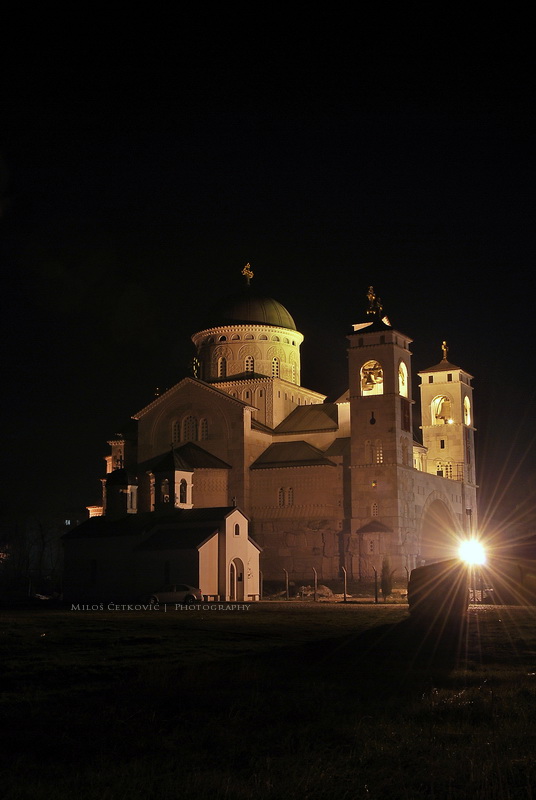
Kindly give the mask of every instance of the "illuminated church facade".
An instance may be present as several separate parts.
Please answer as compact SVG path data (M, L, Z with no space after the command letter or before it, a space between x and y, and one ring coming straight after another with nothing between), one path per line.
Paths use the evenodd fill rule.
M346 576L352 580L371 577L387 555L399 578L419 563L455 555L458 541L476 530L476 496L472 376L449 360L445 342L441 361L419 373L422 441L414 440L411 338L391 326L371 286L361 319L348 334L348 389L335 402L301 384L300 351L303 339L287 309L277 301L254 291L248 264L243 288L214 307L210 324L192 335L195 352L193 375L182 380L133 415L137 429L136 437L118 435L111 441L103 487L103 506L89 511L113 520L138 514L158 514L177 509L238 508L249 521L249 535L261 548L260 567L264 580L311 582L315 573L322 582Z

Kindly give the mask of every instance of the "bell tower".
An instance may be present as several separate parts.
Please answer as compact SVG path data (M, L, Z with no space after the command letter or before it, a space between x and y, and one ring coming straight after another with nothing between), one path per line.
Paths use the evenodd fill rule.
M378 567L382 556L403 556L403 530L407 528L411 494L413 490L411 477L413 444L412 422L410 338L393 328L384 313L381 301L370 286L368 293L367 321L353 325L354 332L348 336L349 387L351 438L352 532L359 534L361 530L369 530L375 525L381 533L373 540L363 539L360 544L360 562Z
M421 382L420 390L421 396L423 444L427 450L425 464L425 471L461 483L466 518L465 531L470 534L476 530L476 493L474 443L473 397L472 376L468 373L448 360L448 344L443 340L442 347L443 357L440 363L420 372Z

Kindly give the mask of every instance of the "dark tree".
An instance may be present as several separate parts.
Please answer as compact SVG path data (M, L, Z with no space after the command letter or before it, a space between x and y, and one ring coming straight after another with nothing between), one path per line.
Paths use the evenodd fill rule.
M382 561L381 578L381 590L384 601L392 594L393 582L393 577L396 570L391 570L390 562L388 556L384 556Z

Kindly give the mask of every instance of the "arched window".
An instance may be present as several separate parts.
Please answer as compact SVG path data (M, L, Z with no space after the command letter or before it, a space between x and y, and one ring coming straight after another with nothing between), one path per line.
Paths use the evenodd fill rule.
M184 478L180 480L179 489L179 502L183 504L187 504L187 482Z
M294 496L293 489L291 486L287 491L287 505L289 506L293 506Z
M408 397L408 372L407 367L404 361L399 362L398 379L398 385L399 395L403 397Z
M175 443L179 442L181 439L181 428L180 421L177 420L173 422L172 427L172 442Z
M370 360L361 367L360 373L361 395L366 396L379 395L383 394L383 368L376 360Z
M234 534L235 536L239 536L240 534L240 526L237 522L234 527Z
M285 492L283 488L278 489L278 506L280 507L284 507L285 503Z
M371 509L371 516L373 517L377 517L379 513L378 503L373 503Z
M218 360L218 377L222 378L227 376L227 361L225 357L220 357Z
M198 441L198 426L197 419L193 416L189 416L184 419L183 424L183 432L182 441Z
M168 503L170 499L169 492L169 481L166 477L161 482L160 488L161 494L161 501L164 503Z
M277 379L280 375L280 362L278 358L274 357L272 360L272 377L277 377Z
M383 447L382 440L376 438L374 445L374 459L375 463L379 464L383 463Z
M453 421L451 407L451 399L444 395L442 396L438 396L433 399L431 406L432 425L447 424L452 424Z
M248 372L253 372L254 370L254 360L253 356L250 355L245 358L245 371Z
M205 441L208 439L208 420L205 418L201 418L199 425L199 436L200 440Z
M471 425L471 404L469 398L466 396L464 399L463 407L464 409L464 421L465 425Z

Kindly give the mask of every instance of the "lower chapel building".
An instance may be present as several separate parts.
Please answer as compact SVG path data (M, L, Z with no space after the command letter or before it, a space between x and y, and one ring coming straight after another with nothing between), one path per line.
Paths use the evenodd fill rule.
M386 555L400 578L420 562L454 556L458 539L476 529L476 508L472 376L448 360L445 342L442 361L420 372L421 442L414 439L410 337L392 328L371 286L362 320L348 336L348 389L334 402L300 384L300 348L303 338L288 310L274 299L255 293L248 278L246 286L214 307L210 324L191 336L196 349L193 376L185 378L132 416L138 430L134 436L121 435L111 440L103 491L103 506L90 508L90 515L102 515L99 532L86 556L96 567L120 541L116 536L130 516L143 515L144 521L182 518L174 536L183 536L189 515L201 509L240 510L249 526L249 534L264 580L312 582L314 571L322 582L341 577L344 568L349 579L371 577ZM66 555L85 539L86 549L94 518L67 535ZM177 563L168 557L158 573L163 581L184 581ZM229 581L223 581L219 596L233 597ZM232 564L219 565L224 578Z

